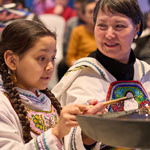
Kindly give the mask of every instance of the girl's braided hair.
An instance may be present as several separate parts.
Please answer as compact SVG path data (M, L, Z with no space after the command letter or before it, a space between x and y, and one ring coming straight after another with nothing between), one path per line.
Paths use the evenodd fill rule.
M49 36L54 37L55 41L56 39L56 35L52 32L42 25L36 22L27 20L17 20L10 24L3 30L1 38L0 47L0 70L1 78L3 82L3 86L5 90L6 90L10 101L20 120L20 122L22 126L23 134L23 138L26 144L28 142L32 139L30 132L30 123L27 117L27 112L22 102L18 92L15 87L14 83L12 80L12 76L9 70L9 69L5 63L4 56L5 51L7 50L11 50L16 54L20 56L24 54L27 50L31 48L39 38L46 36ZM46 94L50 99L52 104L55 108L56 109L58 114L60 114L61 108L60 104L55 97L48 88L44 90L41 91Z

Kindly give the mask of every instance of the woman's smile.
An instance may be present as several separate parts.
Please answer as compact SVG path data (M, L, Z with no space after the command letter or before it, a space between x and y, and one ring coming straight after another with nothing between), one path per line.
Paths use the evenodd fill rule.
M105 46L109 48L115 48L120 44L116 43L110 43L106 42L108 43L104 43Z

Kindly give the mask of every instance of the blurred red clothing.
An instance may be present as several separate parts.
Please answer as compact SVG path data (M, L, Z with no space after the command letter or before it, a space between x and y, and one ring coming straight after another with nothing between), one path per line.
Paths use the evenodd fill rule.
M76 16L77 15L75 10L68 6L66 7L65 7L63 12L62 12L61 16L67 21L72 17ZM54 11L54 7L52 8L46 9L45 13L50 14L55 14Z

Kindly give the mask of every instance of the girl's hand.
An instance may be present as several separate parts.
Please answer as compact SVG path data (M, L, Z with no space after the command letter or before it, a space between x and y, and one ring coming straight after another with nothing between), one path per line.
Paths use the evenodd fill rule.
M77 126L78 126L78 124L76 120L76 115L79 115L86 111L88 111L88 107L86 105L80 104L79 105L75 104L76 105L70 105L63 107L62 111L61 112L58 124L52 129L52 133L61 140L63 137L69 133L71 128Z

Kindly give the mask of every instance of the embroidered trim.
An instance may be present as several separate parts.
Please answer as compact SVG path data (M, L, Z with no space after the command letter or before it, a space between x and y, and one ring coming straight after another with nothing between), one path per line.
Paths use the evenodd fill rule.
M46 149L46 150L50 150L46 142L45 137L45 131L43 134L43 139Z
M131 102L135 104L136 105L132 105L131 109L133 107L140 108L144 106L146 105L144 104L150 104L150 100L148 99L148 95L145 90L141 83L138 81L130 80L132 81L118 81L112 82L108 90L107 94L106 101L109 101L111 99L115 99L126 96L127 93L131 94L130 93L134 96L135 96L134 100ZM119 102L116 104L110 105L109 104L108 109L110 112L114 112L123 111L125 107L126 109L126 105L124 105L124 102Z
M77 71L82 69L86 67L89 67L87 66L84 65L76 67L73 69L71 69L66 72L65 75L66 77L70 72L74 71Z
M40 103L43 103L44 99L45 101L45 96L43 96L43 97L39 99L38 97L28 94L20 92L18 93L20 94L27 97L33 101Z
M73 150L77 150L76 146L75 137L75 133L77 129L77 127L74 127L71 135L71 144L70 142L71 146L70 148Z
M144 65L142 61L140 61L142 69L143 75L144 77L145 75L145 69Z
M36 138L35 138L34 142L36 149L37 150L50 150L50 149L47 144L46 141L44 133L42 134L44 135L39 136Z
M98 71L103 79L107 81L107 80L104 73L103 72L103 71L94 64L89 61L85 60L81 61L80 61L76 63L75 64L75 65L81 63L85 62L95 67Z
M37 142L37 138L34 139L34 145L35 143L36 150L40 150L39 149Z

